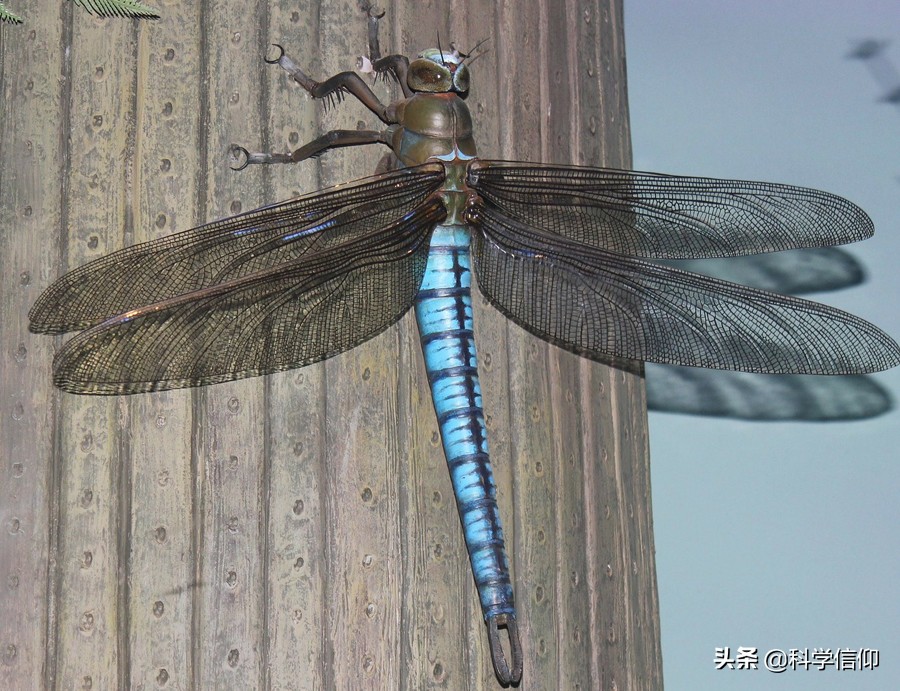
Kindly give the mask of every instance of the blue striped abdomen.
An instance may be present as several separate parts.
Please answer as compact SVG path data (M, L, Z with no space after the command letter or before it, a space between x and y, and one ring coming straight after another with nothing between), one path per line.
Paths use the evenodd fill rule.
M440 225L433 233L425 275L415 306L427 373L468 550L485 620L501 614L514 615L513 595L496 498L496 492L489 460L473 331L469 245L469 231L464 225Z

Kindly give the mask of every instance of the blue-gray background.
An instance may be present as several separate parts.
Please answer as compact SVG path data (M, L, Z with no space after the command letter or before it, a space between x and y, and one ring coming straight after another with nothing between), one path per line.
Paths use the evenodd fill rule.
M826 423L748 423L659 414L650 414L653 499L665 680L668 689L900 689L900 490L899 413L895 411L870 421ZM870 279L860 287L812 297L873 320L897 339L900 335L900 109L876 100L881 91L862 62L845 59L853 41L870 37L896 40L886 54L900 65L900 5L894 0L798 0L774 2L626 0L626 40L635 169L793 183L833 191L863 206L875 221L876 237L848 248L865 265ZM858 672L812 671L714 671L713 658L715 646L771 648L878 648L882 654L879 670ZM896 368L877 379L900 399L900 372Z

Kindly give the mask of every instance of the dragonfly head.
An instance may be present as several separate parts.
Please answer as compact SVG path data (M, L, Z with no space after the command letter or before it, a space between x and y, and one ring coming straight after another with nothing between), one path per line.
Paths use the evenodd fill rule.
M442 50L438 48L428 49L419 54L410 64L407 79L409 87L415 92L440 93L452 92L462 94L467 93L469 88L469 69L464 63L467 56L461 53L451 44L452 51Z

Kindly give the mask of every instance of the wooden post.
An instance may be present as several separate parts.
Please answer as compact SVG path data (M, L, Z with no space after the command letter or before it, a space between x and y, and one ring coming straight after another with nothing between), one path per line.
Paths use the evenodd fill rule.
M92 18L69 3L33 2L23 28L0 27L0 277L3 413L0 417L0 583L0 687L164 688L497 688L411 316L371 342L322 364L274 376L211 387L117 399L62 395L50 386L51 355L61 341L27 333L27 310L58 274L124 245L170 234L218 217L370 174L382 152L376 148L333 152L316 163L229 171L229 145L283 152L334 128L378 124L360 105L349 101L326 113L279 69L261 62L268 44L276 42L316 77L351 68L366 48L365 25L356 1L258 4L159 0L162 21L150 23ZM490 443L515 582L525 657L523 688L654 689L662 687L643 384L642 379L562 353L511 325L478 297L475 318ZM402 1L386 4L381 47L410 54L452 40L463 50L490 36L489 53L474 64L470 104L482 157L622 166L630 165L621 2ZM389 85L377 85L383 100L398 96Z

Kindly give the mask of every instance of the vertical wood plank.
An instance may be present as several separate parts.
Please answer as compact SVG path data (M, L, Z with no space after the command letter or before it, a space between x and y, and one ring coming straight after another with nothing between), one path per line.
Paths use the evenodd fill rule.
M195 574L198 563L194 529L195 467L192 451L193 417L190 391L171 391L127 398L132 422L127 440L132 468L130 544L128 556L127 602L129 661L129 687L167 686L189 688L194 677L193 634ZM137 65L138 90L135 117L137 125L131 196L135 215L132 242L139 243L185 230L206 220L198 211L201 135L197 93L201 90L200 3L180 1L160 4L161 20L143 25L138 40Z
M34 339L28 332L27 311L41 289L59 268L59 230L64 216L60 191L64 184L64 140L58 129L67 107L67 88L58 77L63 69L63 21L54 2L47 0L30 5L26 30L0 25L0 266L0 389L4 394L0 417L0 616L0 688L41 688L55 666L48 653L55 648L48 635L52 628L50 564L55 555L49 537L56 532L58 475L47 461L53 454L54 399L47 395L50 377L46 365L53 353L52 339Z
M600 431L596 437L586 436L586 453L599 441L601 464L585 467L585 482L600 500L588 507L588 521L599 528L590 538L593 563L589 570L592 607L605 645L594 645L594 671L605 687L657 688L662 686L662 661L658 651L659 621L655 566L652 558L653 544L650 505L650 474L644 386L641 378L620 370L590 368L582 392L597 402L592 411L593 429ZM580 108L577 130L580 134L583 154L614 168L631 168L631 159L623 32L604 29L624 24L622 2L592 2L579 25L586 72L582 94L586 107ZM609 137L609 132L621 132L619 137Z
M128 503L121 490L129 484L131 466L117 430L128 424L128 405L122 400L57 394L60 402L59 469L62 478L56 583L59 595L56 640L57 683L64 686L120 687L127 678L128 652L119 639L124 632L123 583ZM124 246L126 233L131 232L127 183L129 158L133 155L136 76L135 68L137 27L129 23L74 15L72 19L71 58L66 74L71 83L68 128L70 151L67 172L68 233L64 238L66 268L73 268ZM115 54L109 50L107 41L120 48Z
M267 492L269 500L267 606L268 632L262 638L268 663L266 685L270 688L327 689L324 633L325 591L326 584L324 499L325 393L324 364L315 364L297 371L269 377L268 399L272 403L267 410L270 476ZM318 136L321 104L314 103L280 67L261 62L273 43L281 44L305 68L316 60L318 36L318 12L314 2L302 7L288 0L272 4L265 39L247 49L258 60L254 72L263 74L267 88L268 114L267 130L259 141L241 139L238 143L257 151L288 151ZM273 200L288 199L320 189L318 166L314 165L274 166L265 172L267 198Z
M588 663L593 627L588 608L583 605L587 601L588 563L584 545L586 500L581 468L595 461L592 450L585 451L581 444L585 426L590 424L580 403L581 376L579 358L552 347L548 349L548 364L555 376L551 377L551 405L555 443L553 469L559 500L556 504L555 529L557 579L555 597L556 610L568 613L560 622L558 633L559 665L557 684L560 688L592 688L591 669ZM584 44L577 41L566 42L564 37L571 34L572 26L584 23L581 4L567 1L565 13L546 12L541 81L547 86L542 105L546 134L542 142L542 160L553 162L584 161L577 121L580 113L591 108L590 104L583 101L578 74L581 67ZM550 50L550 46L566 45L566 50ZM602 164L603 160L595 159L589 163Z
M551 346L547 352L548 365L553 373L550 396L555 445L552 465L558 500L555 505L556 582L555 609L568 614L559 621L558 632L559 663L556 685L562 688L591 688L597 686L587 662L591 643L596 643L595 629L586 602L589 564L584 546L586 499L581 468L595 461L593 450L580 446L584 427L591 424L580 404L581 376L579 358ZM579 114L591 109L592 105L583 95L579 76L585 44L571 39L573 25L581 27L586 24L582 5L567 1L564 12L546 11L546 29L542 43L541 82L546 86L541 105L542 118L546 134L542 139L542 160L550 162L585 162L578 125ZM604 164L603 159L587 160L592 164ZM550 46L566 46L559 51Z
M521 631L528 650L523 676L537 687L555 687L559 663L558 628L560 624L554 606L557 579L555 559L556 498L553 420L549 403L551 394L548 346L516 326L500 322L498 326L507 330L509 431L511 440L504 486L513 488L514 493L503 514L510 535L507 540L512 550ZM501 146L498 157L511 160L540 160L545 136L542 114L548 103L547 83L541 77L545 46L542 7L539 3L523 7L515 2L501 5L501 30L497 39L498 63L509 69L499 83ZM483 321L492 320L489 311Z
M393 688L399 685L399 670L395 655L400 642L398 593L400 571L398 490L399 464L397 420L397 331L395 327L362 347L326 362L325 454L327 543L326 556L329 573L342 575L340 580L332 579L326 592L326 634L334 667L333 684L339 689L360 684L374 688ZM320 47L322 76L353 68L355 56L365 52L365 23L355 0L320 4ZM322 159L323 184L330 185L371 173L374 151L359 149ZM340 128L353 129L358 119L372 117L366 110L344 104L325 115L321 131ZM353 541L342 538L349 534L357 536Z
M197 529L200 536L197 593L194 622L199 670L195 670L194 685L198 687L254 688L261 685L264 670L260 641L266 634L265 605L268 504L263 500L268 478L264 382L257 377L197 390L194 394L195 426L194 444L198 471L203 473ZM252 169L239 175L228 168L229 153L236 134L259 137L264 119L260 96L260 66L255 47L261 44L264 31L261 21L263 7L204 0L201 32L204 81L199 92L204 131L202 168L207 202L201 206L208 220L222 218L263 204L262 170Z

